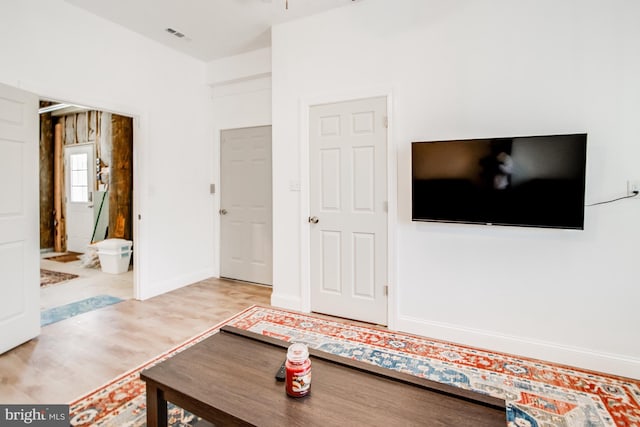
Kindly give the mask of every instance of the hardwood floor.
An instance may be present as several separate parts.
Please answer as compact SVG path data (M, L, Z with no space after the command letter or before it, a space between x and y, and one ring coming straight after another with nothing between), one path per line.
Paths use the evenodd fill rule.
M0 356L0 403L45 404L65 404L98 387L120 374L136 367L165 351L254 304L269 305L272 288L220 279L209 279L145 301L129 300L43 327L40 336Z

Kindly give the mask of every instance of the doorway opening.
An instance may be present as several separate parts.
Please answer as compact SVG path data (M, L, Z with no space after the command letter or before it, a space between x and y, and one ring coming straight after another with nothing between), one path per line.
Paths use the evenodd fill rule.
M132 255L116 271L105 272L100 263L97 244L110 239L120 239L133 243L133 118L87 107L40 99L40 232L41 272L41 311L96 298L104 300L105 295L120 300L133 298L134 293L132 263Z

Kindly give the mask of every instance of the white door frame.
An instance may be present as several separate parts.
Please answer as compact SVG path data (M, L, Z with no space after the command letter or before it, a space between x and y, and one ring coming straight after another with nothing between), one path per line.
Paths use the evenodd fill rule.
M309 148L310 144L309 131L309 112L311 107L315 105L337 103L369 98L386 97L388 122L387 133L387 189L388 193L387 238L387 264L388 284L387 325L390 329L394 329L397 322L397 252L396 235L397 213L397 158L392 129L392 91L388 89L374 89L334 95L319 95L300 100L300 184L300 256L301 309L305 312L311 312L310 236L310 229L307 219L310 215L310 167Z

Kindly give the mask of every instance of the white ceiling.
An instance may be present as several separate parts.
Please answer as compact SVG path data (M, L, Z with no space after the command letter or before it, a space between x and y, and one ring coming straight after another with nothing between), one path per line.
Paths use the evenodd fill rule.
M271 42L270 29L272 25L315 14L334 8L351 5L352 0L288 0L288 9L285 8L287 0L64 0L69 3L194 57L206 61L250 51L270 46ZM166 32L167 27L185 34L185 38L179 38Z

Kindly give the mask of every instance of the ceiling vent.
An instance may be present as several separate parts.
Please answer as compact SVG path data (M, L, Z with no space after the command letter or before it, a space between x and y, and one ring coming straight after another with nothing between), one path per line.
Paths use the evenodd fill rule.
M172 28L167 28L164 30L168 33L173 35L178 38L184 38L185 36L185 34L176 30Z

